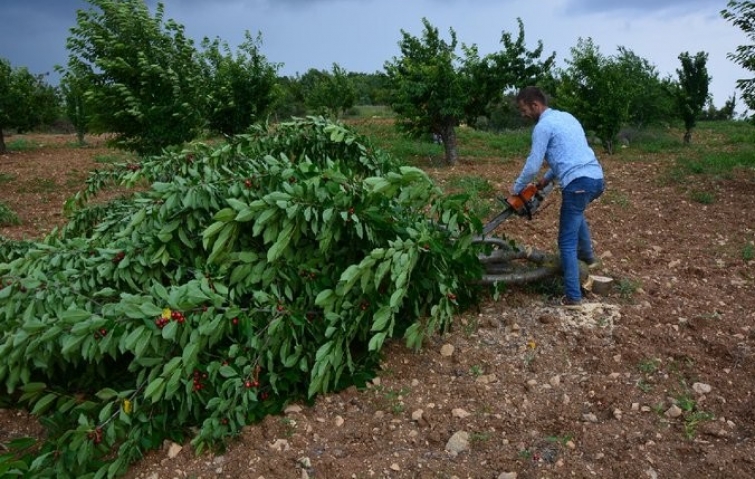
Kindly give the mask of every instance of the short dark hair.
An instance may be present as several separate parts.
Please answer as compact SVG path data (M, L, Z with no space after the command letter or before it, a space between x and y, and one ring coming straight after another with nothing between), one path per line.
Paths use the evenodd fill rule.
M526 104L531 104L535 102L539 102L546 106L548 105L548 102L546 96L541 89L535 86L528 86L521 89L518 93L516 99L517 103L522 102Z

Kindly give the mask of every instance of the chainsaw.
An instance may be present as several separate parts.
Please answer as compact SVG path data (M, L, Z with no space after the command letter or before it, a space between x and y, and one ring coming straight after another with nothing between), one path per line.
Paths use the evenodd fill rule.
M553 190L554 186L553 181L544 184L540 182L536 184L530 184L523 189L519 194L512 194L505 198L498 198L504 205L504 209L492 219L484 225L482 230L483 236L488 234L496 228L504 221L514 214L531 219L533 215L541 205L547 195Z

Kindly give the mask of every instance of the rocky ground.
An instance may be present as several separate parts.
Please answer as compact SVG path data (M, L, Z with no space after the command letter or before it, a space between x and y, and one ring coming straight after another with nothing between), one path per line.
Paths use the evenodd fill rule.
M607 295L594 295L582 310L569 310L554 305L557 283L512 289L459 316L451 333L430 340L420 352L408 351L400 341L388 345L379 375L365 390L350 389L317 398L313 405L291 404L284 413L249 427L222 453L195 456L188 445L171 444L147 454L127 475L128 479L187 478L519 478L750 478L755 476L755 234L755 172L741 170L724 179L689 178L681 182L667 182L669 161L661 155L636 155L624 150L603 160L607 178L607 193L589 208L588 216L603 267L594 273L614 279L614 286ZM45 146L0 156L0 199L20 215L23 225L0 228L1 236L37 238L62 221L61 207L65 199L82 184L86 172L113 153L98 145L83 149L67 146L74 138L47 135L23 138ZM533 221L510 219L496 231L531 246L554 251L559 194L552 195ZM521 165L493 160L463 161L454 168L427 168L441 185L453 176L480 175L504 192ZM34 431L37 425L17 411L0 410L0 442ZM711 194L701 204L699 191Z

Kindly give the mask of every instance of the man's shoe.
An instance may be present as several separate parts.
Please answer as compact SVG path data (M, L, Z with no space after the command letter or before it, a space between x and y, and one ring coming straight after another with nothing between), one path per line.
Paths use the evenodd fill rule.
M582 306L582 300L580 299L572 299L565 296L563 298L562 296L560 303L564 308L571 309L580 309Z
M600 260L596 258L584 259L580 258L580 261L584 262L587 266L589 270L594 270L599 268L602 264Z

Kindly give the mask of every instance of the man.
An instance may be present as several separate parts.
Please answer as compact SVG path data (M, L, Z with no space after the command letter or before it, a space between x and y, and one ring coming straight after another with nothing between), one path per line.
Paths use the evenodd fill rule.
M519 176L511 188L511 193L518 194L537 176L545 160L549 167L540 181L541 186L557 178L561 186L562 198L560 213L558 243L564 279L564 297L561 303L566 306L579 306L582 300L579 270L579 259L589 265L598 264L593 251L589 228L584 215L587 205L602 194L604 189L604 180L602 168L592 148L588 145L584 129L576 118L569 113L549 108L545 95L539 88L531 86L521 90L516 98L519 111L523 116L534 120L536 124L532 133L531 151Z

